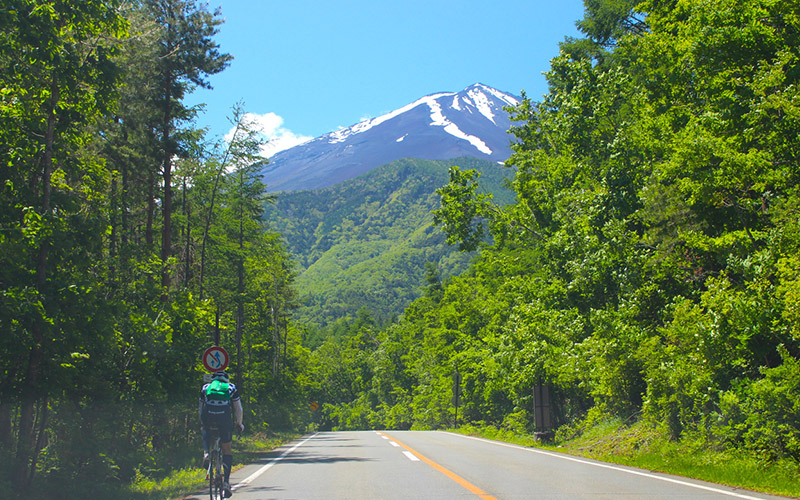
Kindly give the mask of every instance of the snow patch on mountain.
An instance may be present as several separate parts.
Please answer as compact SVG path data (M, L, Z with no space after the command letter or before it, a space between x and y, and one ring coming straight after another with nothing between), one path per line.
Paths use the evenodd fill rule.
M413 109L418 106L446 95L452 95L449 93L444 94L437 94L424 97L412 103L401 108L376 118L363 121L353 126L328 134L328 142L332 144L339 143L354 135L363 133L381 124Z
M492 150L478 137L464 133L458 126L445 118L440 104L436 100L432 100L427 103L431 110L431 125L444 127L445 132L457 138L466 140L482 153L488 155L492 155Z

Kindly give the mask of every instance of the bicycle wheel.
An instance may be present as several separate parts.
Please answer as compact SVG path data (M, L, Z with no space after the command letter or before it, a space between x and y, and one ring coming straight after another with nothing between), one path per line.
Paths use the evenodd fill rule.
M223 500L224 498L223 477L217 473L215 483L215 487L213 500Z
M209 496L210 500L216 500L214 494L215 481L216 477L215 478L214 457L210 455L210 463L207 475L209 482Z
M221 451L218 447L213 450L213 457L212 470L210 476L212 479L210 483L210 494L211 500L224 500L224 489L222 465L222 456Z

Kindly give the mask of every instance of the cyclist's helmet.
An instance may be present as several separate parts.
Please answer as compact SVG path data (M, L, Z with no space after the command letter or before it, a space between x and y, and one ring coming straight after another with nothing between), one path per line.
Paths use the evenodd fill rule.
M228 374L224 371L217 371L212 374L212 380L220 380L224 382L229 382L229 378Z

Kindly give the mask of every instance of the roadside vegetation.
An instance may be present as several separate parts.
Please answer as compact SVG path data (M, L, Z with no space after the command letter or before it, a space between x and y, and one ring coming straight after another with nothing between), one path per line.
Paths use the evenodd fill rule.
M532 435L489 426L466 425L450 431L464 434L593 459L634 467L650 471L703 480L722 485L796 498L800 498L800 486L796 480L800 471L800 464L790 458L767 461L757 454L720 446L709 446L705 439L693 439L689 437L680 441L670 440L666 434L649 423L641 421L631 425L616 419L603 422L586 429L562 428L553 440L539 441Z
M168 471L163 477L149 477L141 474L137 474L130 485L122 492L118 498L130 498L134 500L176 500L189 497L196 493L198 498L204 498L207 493L207 481L198 453L195 452L186 466ZM264 433L257 433L234 439L233 444L234 459L233 470L263 458L267 453L299 436L292 434L285 434L271 435Z

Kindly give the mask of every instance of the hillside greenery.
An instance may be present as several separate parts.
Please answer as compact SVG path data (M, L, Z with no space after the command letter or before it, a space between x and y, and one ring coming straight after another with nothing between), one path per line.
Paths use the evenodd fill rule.
M461 254L445 242L445 234L433 225L432 211L440 205L436 190L448 183L448 169L455 165L481 172L479 190L499 204L510 204L514 194L503 185L509 175L508 169L493 162L465 157L447 161L404 159L389 163L357 178L323 189L278 194L276 203L265 209L272 228L286 238L288 248L299 266L296 287L300 300L294 318L312 331L311 338L324 333L317 328L338 321L355 318L360 310L366 309L377 322L386 323L399 316L407 305L420 296L427 275L432 271L445 277L459 274L467 268L472 254ZM309 339L309 346L317 343Z
M578 24L584 38L565 40L547 75L550 90L540 103L526 97L513 111L517 144L508 164L516 170L512 185L517 201L499 210L479 192L474 171L452 168L448 185L439 190L441 205L433 214L454 245L480 253L467 271L445 282L430 281L423 296L412 303L397 322L383 329L360 317L336 338L332 337L313 354L327 375L323 425L332 428L443 428L454 424L453 373L462 375L461 421L529 433L537 431L534 416L533 386L550 386L556 439L570 438L603 421L633 422L643 435L712 451L753 454L755 464L800 461L800 170L800 3L770 0L685 2L675 1L586 1L586 18Z

